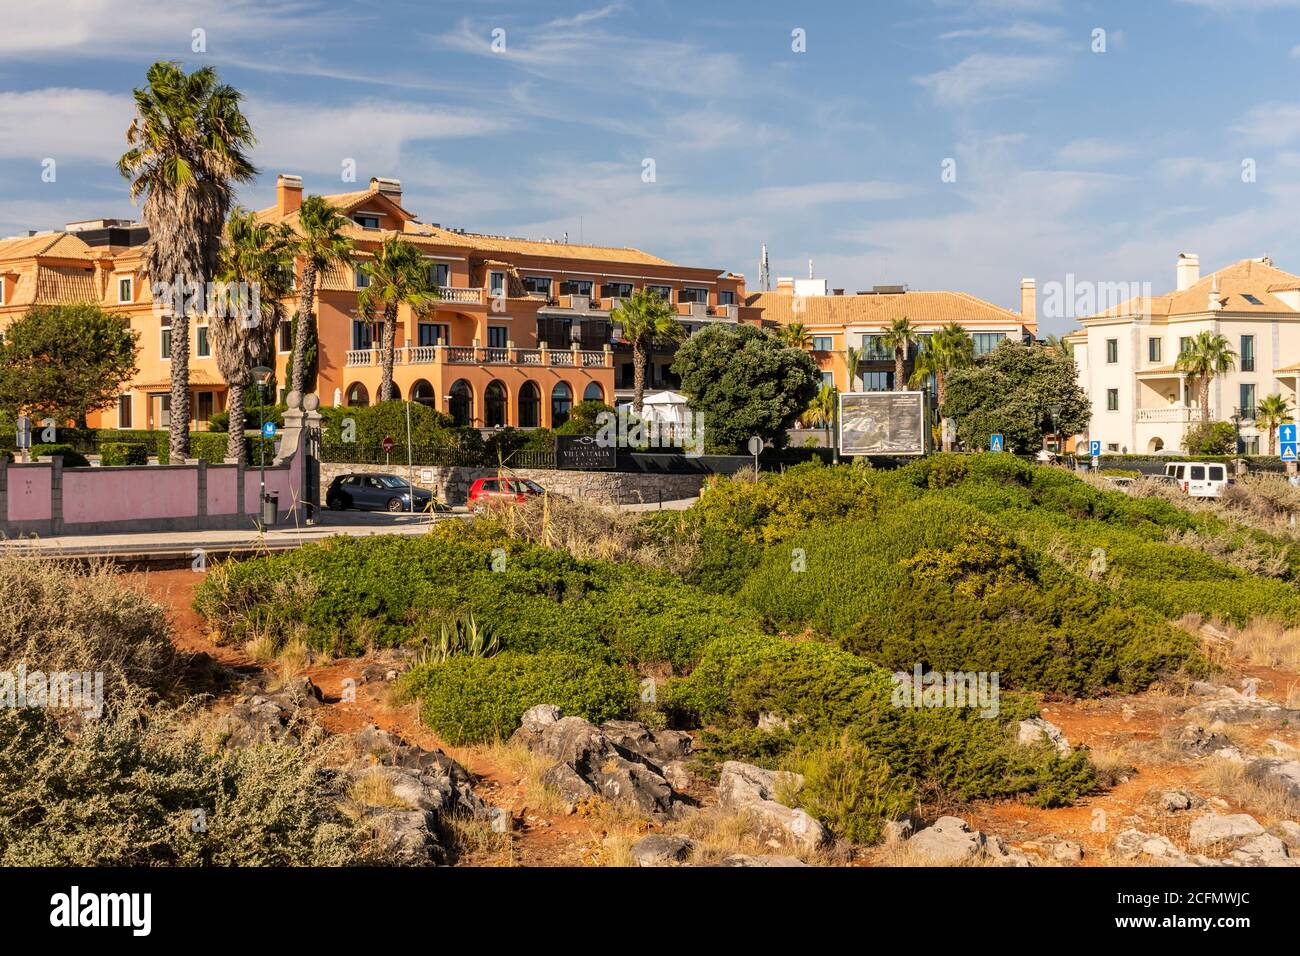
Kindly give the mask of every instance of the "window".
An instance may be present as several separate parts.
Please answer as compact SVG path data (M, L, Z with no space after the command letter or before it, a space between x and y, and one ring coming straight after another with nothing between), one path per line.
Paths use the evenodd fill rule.
M1148 361L1151 363L1157 363L1161 360L1162 352L1162 340L1158 338L1150 338L1148 341Z
M1242 297L1249 303L1255 305L1261 305L1263 304L1261 300L1253 294L1245 293Z
M168 314L163 314L160 320L161 324L160 337L160 356L163 361L170 360L172 348L172 332L171 325L172 317Z
M601 287L601 298L626 298L631 296L633 291L633 287L632 283L604 283Z
M583 394L583 401L593 401L604 402L604 394L603 389L599 383L595 382L590 382L586 387Z
M646 285L646 290L657 295L666 302L671 302L672 298L672 290L671 286L665 285Z
M449 325L439 323L419 323L417 327L417 345L421 347L436 346L441 339L444 345L449 341Z
M525 293L550 296L552 287L552 279L548 277L530 276L523 276L522 283Z
M368 391L363 383L355 383L348 391L346 395L346 405L349 407L367 407L369 403Z
M994 333L974 333L972 337L975 356L981 356L986 355L992 351L1002 342L1006 339L1005 333L998 332Z
M119 395L118 402L118 428L123 429L128 429L132 428L132 396L129 394Z
M866 360L878 360L892 359L892 350L887 349L882 342L882 335L862 335L861 345L863 353L862 358Z
M1190 469L1190 476L1191 480L1204 480L1206 476L1206 471L1205 466L1199 465L1193 465Z
M211 349L208 326L204 325L196 327L196 356L200 358L206 358L211 356ZM281 323L281 339L283 340L285 331L289 327L287 323Z
M282 353L292 352L293 348L293 322L283 321L278 325L278 351Z
M430 281L436 288L443 288L449 286L450 282L449 275L450 268L448 264L435 262L430 265Z
M370 322L361 320L353 320L352 347L355 350L372 349L373 337L373 330Z
M833 341L831 336L815 336L812 340L812 347L814 351L829 351L833 350Z
M1119 411L1119 389L1107 389L1107 411Z
M509 329L505 326L489 326L488 331L488 347L495 349L502 349L506 348L509 334Z
M380 229L380 220L378 216L366 214L358 214L353 217L354 221L363 228L370 229Z
M1191 347L1193 339L1189 336L1184 336L1179 338L1179 352L1180 356L1188 351Z
M1119 451L1119 447L1118 443L1107 443L1107 452L1118 453Z
M683 287L679 294L679 302L686 303L708 303L708 288L702 288Z
M1255 372L1255 339L1254 335L1242 335L1240 338L1240 350L1241 372Z
M505 296L505 273L500 271L494 271L489 273L489 291L492 296Z
M118 280L118 303L130 303L134 301L133 288L133 277L120 277Z
M359 289L368 287L370 283L369 275L362 268L358 267L355 271L355 287Z
M861 374L864 391L893 391L894 376L892 371L870 371Z
M821 385L827 387L834 388L834 375L832 371L820 371Z
M209 391L197 393L196 413L195 418L197 424L206 423L212 416L214 409L214 393Z
M503 427L507 424L507 401L505 388L500 381L493 381L487 387L484 394L484 423L488 428Z
M718 301L719 305L735 305L735 291L718 291Z
M567 384L560 382L553 389L551 400L551 428L558 428L568 420L572 404L572 392Z
M519 427L536 428L539 424L540 395L536 384L530 381L524 383L520 390L518 399L519 407Z
M1239 414L1245 418L1253 419L1255 415L1256 393L1256 384L1241 383L1239 387L1239 396L1240 400L1239 409Z
M1116 364L1118 361L1118 339L1106 339L1106 360L1107 364Z
M565 295L576 295L591 296L594 288L594 281L590 280L563 280L560 285L560 294Z

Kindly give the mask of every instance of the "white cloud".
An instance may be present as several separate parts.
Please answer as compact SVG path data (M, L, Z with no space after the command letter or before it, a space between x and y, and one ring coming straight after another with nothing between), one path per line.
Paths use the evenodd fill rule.
M1252 108L1232 129L1247 138L1251 144L1270 146L1281 146L1300 138L1300 103L1270 102Z
M1054 58L1043 56L1004 56L980 53L971 55L948 69L916 78L916 82L929 89L939 105L956 108L964 107L989 98L1019 91L1055 72L1059 62Z
M940 34L941 40L969 39L1001 39L1034 43L1058 43L1065 37L1063 28L1027 21L1019 21L1007 25L957 29Z
M35 159L116 161L125 149L125 134L133 115L133 105L130 97L96 90L67 88L49 88L31 91L0 93L0 156L28 159Z
M913 190L909 187L894 183L878 181L842 181L809 183L792 186L763 187L756 191L751 200L761 208L787 209L792 208L808 208L819 205L858 202L872 202L902 199L912 194Z
M1127 145L1104 139L1086 138L1072 141L1056 152L1056 160L1063 164L1086 165L1102 165L1132 158L1138 151Z
M1300 7L1300 0L1176 0L1176 2L1217 12L1230 14L1248 12L1256 12L1287 8Z

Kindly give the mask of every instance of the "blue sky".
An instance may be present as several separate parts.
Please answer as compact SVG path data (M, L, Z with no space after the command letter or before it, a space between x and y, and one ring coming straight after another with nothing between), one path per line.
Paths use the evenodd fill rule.
M483 231L638 246L681 263L741 271L755 284L760 243L767 242L775 275L816 273L851 291L883 283L962 290L1015 307L1020 277L1151 283L1158 293L1172 286L1177 252L1198 252L1206 270L1246 257L1270 255L1280 268L1300 273L1300 90L1300 0L906 0L851 3L693 0L419 2L415 0L39 0L8 9L0 41L0 236L92 217L134 215L124 183L113 169L130 115L130 92L155 58L212 65L247 95L262 177L240 195L250 207L270 204L277 171L300 173L309 191L343 192L342 162L356 160L358 183L378 174L403 179L406 205L426 221ZM206 53L191 51L194 29L206 31ZM941 181L944 159L955 159L956 182ZM46 157L56 160L56 182L41 181ZM791 49L796 28L806 35L806 53ZM643 182L644 160L655 162L655 182ZM1097 29L1105 30L1105 53L1092 50ZM1045 322L1045 332L1071 327L1065 318ZM505 51L492 50L495 30L504 30ZM1254 161L1254 182L1242 182L1246 160Z

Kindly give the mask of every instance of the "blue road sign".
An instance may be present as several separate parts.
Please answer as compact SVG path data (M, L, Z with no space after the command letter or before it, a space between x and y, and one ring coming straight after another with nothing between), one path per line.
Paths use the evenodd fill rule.
M276 426L274 422L268 421L262 425L262 435L266 438L271 439L275 437L276 433Z
M1297 444L1293 442L1289 443L1282 443L1280 458L1284 461L1297 461Z
M1279 439L1282 445L1292 444L1293 445L1297 443L1297 425L1293 423L1288 423L1279 425Z
M1094 458L1099 457L1101 453L1101 444L1100 440L1094 440L1090 442L1090 455Z
M993 452L1002 452L1004 449L1004 440L1001 434L994 433L990 437L990 450Z

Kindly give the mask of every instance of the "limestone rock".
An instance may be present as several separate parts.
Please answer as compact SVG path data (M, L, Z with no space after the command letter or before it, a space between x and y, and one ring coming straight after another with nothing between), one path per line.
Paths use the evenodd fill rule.
M683 836L659 834L652 834L639 839L631 848L631 854L638 866L645 867L664 866L682 862L688 856L693 845L692 841Z
M1188 845L1194 848L1202 848L1218 844L1237 845L1250 838L1258 836L1265 832L1263 827L1252 817L1246 814L1221 815L1214 813L1206 813L1193 821L1189 833Z
M1017 742L1022 745L1033 745L1045 740L1049 741L1062 755L1068 755L1071 750L1070 743L1060 728L1040 717L1020 721L1018 727Z

